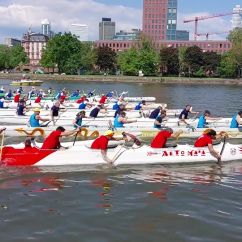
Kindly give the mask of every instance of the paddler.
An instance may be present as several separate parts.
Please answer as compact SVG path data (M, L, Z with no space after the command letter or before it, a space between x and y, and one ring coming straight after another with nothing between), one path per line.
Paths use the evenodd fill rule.
M73 120L74 128L81 128L82 124L82 119L84 118L88 118L86 117L86 113L84 110L79 112L76 114L76 117L74 121Z
M172 138L177 139L183 131L181 130L178 131L174 133L173 130L174 129L168 128L165 130L161 130L154 138L151 142L151 147L154 148L166 148L167 139L170 138Z
M230 128L238 128L240 124L241 126L242 124L242 111L240 111L234 115L231 121Z
M198 115L199 113L200 112L196 112L192 111L192 106L190 105L186 105L186 106L182 111L179 116L179 120L178 124L180 124L180 122L185 123L187 125L189 125L186 120L188 119L188 115L190 114L194 114Z
M202 135L195 141L194 146L197 147L208 147L208 149L211 155L217 159L219 163L221 160L221 155L214 149L213 144L213 140L215 140L219 138L227 136L226 132L221 131L218 135L215 130L211 129L208 129L202 133L204 134Z
M35 108L33 111L35 112L30 116L29 123L31 127L42 127L42 124L41 126L40 121L45 122L49 121L51 119L45 119L40 116L40 110L39 108Z
M101 136L94 140L91 146L91 149L94 149L101 150L101 153L104 160L111 164L113 163L113 160L108 157L107 156L108 142L111 140L121 140L124 138L114 138L114 131L110 130L109 130L104 134L106 135L101 135Z
M166 115L166 110L161 110L160 115L159 114L154 123L154 128L160 129L162 128L161 124L162 126L162 122L167 120Z
M207 128L208 122L206 121L211 120L217 120L221 119L217 117L218 118L214 117L211 117L211 112L209 110L205 110L203 114L203 115L200 116L198 122L197 128Z
M44 141L42 146L41 149L67 149L67 147L65 147L61 146L60 142L60 138L62 137L66 137L74 134L80 131L78 129L71 131L65 131L65 128L61 126L58 126L56 130L50 133Z
M122 111L118 114L117 114L116 118L114 120L114 127L117 128L122 128L124 127L124 123L125 124L136 122L138 121L136 119L132 119L132 120L127 118L126 115L127 114L123 111Z

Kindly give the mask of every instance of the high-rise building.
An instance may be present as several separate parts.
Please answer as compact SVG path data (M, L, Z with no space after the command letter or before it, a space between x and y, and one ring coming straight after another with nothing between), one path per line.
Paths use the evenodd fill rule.
M235 28L241 28L242 26L242 7L240 5L236 5L233 9L233 14L234 12L232 19L232 26L233 30Z
M177 0L144 0L143 9L143 31L146 36L148 36L155 41L176 40L177 18Z
M70 33L71 31L72 35L74 35L81 41L88 41L88 26L84 24L71 24L70 27Z
M51 24L48 19L44 19L41 23L41 32L42 34L47 36L50 37L51 37L52 34L51 29Z
M99 40L112 40L114 38L115 34L115 24L116 26L115 22L112 22L111 18L102 18L102 20L99 24Z

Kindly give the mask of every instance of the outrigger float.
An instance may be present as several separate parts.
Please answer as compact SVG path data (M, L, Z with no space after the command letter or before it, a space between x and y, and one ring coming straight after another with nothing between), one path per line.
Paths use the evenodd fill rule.
M95 165L108 164L103 158L100 150L96 150L90 149L90 141L85 141L83 142L77 142L75 146L71 143L65 143L65 146L69 146L69 149L63 150L47 150L36 148L38 147L24 148L22 144L2 147L1 156L1 164L7 166L55 166L86 165ZM196 148L190 145L179 145L176 147L157 149L152 148L149 146L145 145L134 148L135 147L126 147L123 145L119 145L115 148L107 150L107 156L112 159L115 166L128 165L143 165L162 164L166 165L175 164L185 164L208 163L216 163L217 161L209 152L207 147L201 148ZM242 160L242 145L237 145L223 142L214 146L215 150L222 153L222 162L238 160Z

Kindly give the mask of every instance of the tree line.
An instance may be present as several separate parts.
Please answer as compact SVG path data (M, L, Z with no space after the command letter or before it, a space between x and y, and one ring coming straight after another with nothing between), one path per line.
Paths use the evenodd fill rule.
M78 74L115 74L120 73L124 75L137 75L141 71L146 76L178 76L201 77L227 77L232 78L241 77L242 63L242 28L238 28L230 32L228 38L232 45L231 50L223 54L212 52L205 52L197 46L175 48L173 47L164 47L159 51L156 50L152 42L148 39L143 37L137 44L126 51L116 53L110 48L106 46L102 47L94 48L92 42L81 42L74 36L70 33L60 33L54 36L48 43L42 54L42 58L40 62L41 66L47 68L58 69L59 73L63 73L75 75ZM0 46L0 69L9 69L14 68L19 65L27 63L28 59L21 46L8 47L4 46Z

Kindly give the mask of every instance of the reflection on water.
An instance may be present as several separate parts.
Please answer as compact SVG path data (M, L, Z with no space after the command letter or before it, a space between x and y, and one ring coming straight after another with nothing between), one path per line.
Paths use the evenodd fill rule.
M194 241L194 236L198 238L203 237L206 230L206 241L235 241L240 233L239 226L241 219L237 212L242 210L241 201L242 164L238 162L231 162L221 166L213 165L155 166L122 167L113 169L98 166L94 169L78 167L68 167L65 172L63 168L56 167L49 170L41 168L4 168L0 170L0 211L2 218L0 225L5 233L0 234L1 241L14 241L16 235L20 241L25 241L24 234L31 231L31 237L40 241L75 241L76 236L80 235L85 239L81 241L91 241L86 239L92 237L94 242L104 241L160 241L160 235L164 233L164 241L180 241ZM171 226L177 233L169 234ZM27 225L23 228L18 225L23 223ZM105 239L108 233L110 239ZM230 234L229 239L224 234ZM211 234L211 230L218 231ZM236 230L234 234L228 232ZM15 232L11 233L13 227ZM230 221L227 220L229 215Z
M98 194L100 197L100 202L95 206L98 208L103 208L105 212L105 213L109 213L112 207L112 202L111 200L113 195L111 191L112 185L113 184L109 181L103 178L93 178L95 179L91 180L91 186L93 186L101 190L98 193Z

